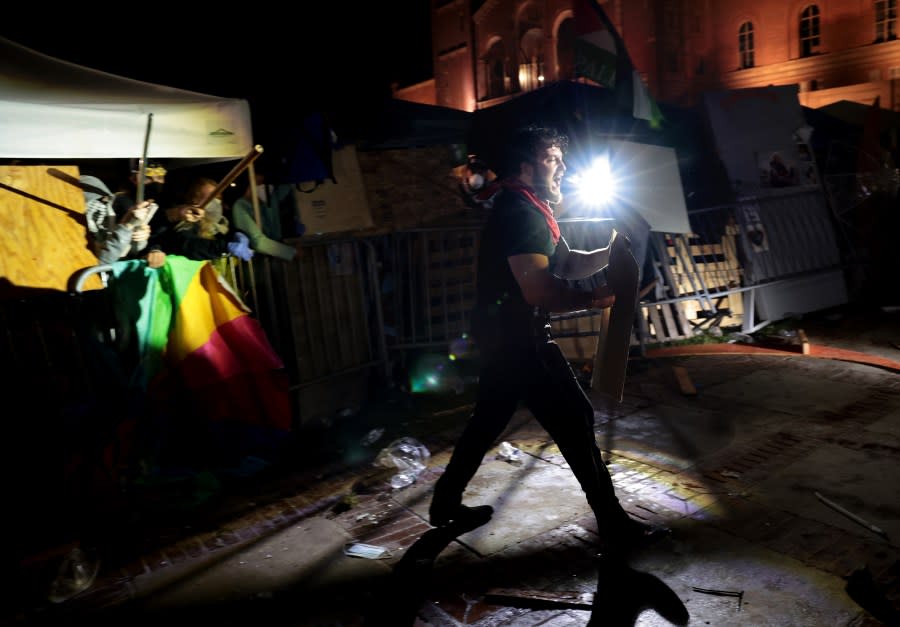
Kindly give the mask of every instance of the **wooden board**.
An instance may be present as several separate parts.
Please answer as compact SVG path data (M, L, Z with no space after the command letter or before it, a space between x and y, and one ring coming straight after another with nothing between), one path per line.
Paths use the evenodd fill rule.
M698 393L690 378L686 368L682 366L672 366L672 369L675 375L679 388L684 395L694 396Z
M592 388L608 395L613 400L621 404L623 397L629 349L631 342L638 291L638 269L637 264L630 250L630 242L620 240L614 232L610 242L610 253L608 273L609 283L615 294L616 299L602 325L603 331L599 341L592 376Z
M68 291L70 278L79 270L97 265L98 260L88 247L87 232L84 218L85 204L82 190L49 174L48 170L55 169L77 179L79 172L77 166L32 166L9 165L0 167L0 249L4 250L0 258L0 297L27 296L29 289ZM97 289L102 287L99 277L95 276L87 280L84 290Z

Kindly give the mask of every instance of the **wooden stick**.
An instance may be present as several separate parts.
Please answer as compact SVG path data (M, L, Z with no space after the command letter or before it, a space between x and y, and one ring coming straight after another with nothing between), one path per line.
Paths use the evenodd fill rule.
M819 500L828 506L852 520L887 540L889 540L887 533L881 529L826 498L816 491L814 494Z
M220 195L226 189L230 186L232 182L262 154L263 150L262 146L256 145L218 184L214 190L203 200L199 207L205 209L207 205Z
M149 112L148 116L143 148L142 155L139 164L136 197L135 202L135 206L140 205L144 200L146 172L147 165L146 165L148 150L153 114Z

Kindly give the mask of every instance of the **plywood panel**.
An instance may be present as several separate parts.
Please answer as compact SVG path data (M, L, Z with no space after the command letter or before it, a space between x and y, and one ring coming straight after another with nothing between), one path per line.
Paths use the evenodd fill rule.
M88 247L84 217L85 207L83 192L78 188L49 174L48 170L55 169L78 179L79 173L77 166L31 166L9 165L0 167L0 251L0 295L15 295L28 292L20 288L34 288L66 291L69 280L78 270L96 265L98 260ZM97 276L88 280L84 289L97 289L102 286Z

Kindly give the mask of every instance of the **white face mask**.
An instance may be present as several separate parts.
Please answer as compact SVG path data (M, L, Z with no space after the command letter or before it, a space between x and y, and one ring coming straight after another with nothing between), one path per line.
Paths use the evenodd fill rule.
M214 199L205 207L205 214L207 219L216 222L222 219L223 211L223 207L220 199Z

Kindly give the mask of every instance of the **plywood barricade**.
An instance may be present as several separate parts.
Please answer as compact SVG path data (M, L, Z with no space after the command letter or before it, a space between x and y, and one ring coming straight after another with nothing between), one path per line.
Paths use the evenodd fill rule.
M89 248L86 234L84 194L78 187L50 174L53 169L77 179L79 174L77 166L36 166L8 165L0 167L0 249L4 250L0 258L0 297L16 296L29 290L21 288L67 291L70 278L79 270L96 265L99 261ZM85 285L86 290L102 288L99 277L94 276Z

